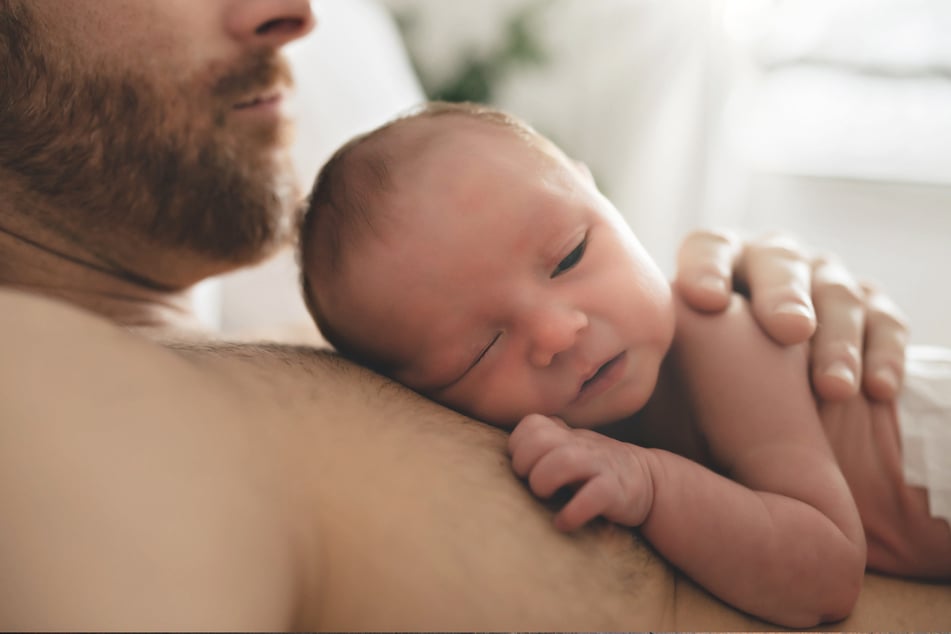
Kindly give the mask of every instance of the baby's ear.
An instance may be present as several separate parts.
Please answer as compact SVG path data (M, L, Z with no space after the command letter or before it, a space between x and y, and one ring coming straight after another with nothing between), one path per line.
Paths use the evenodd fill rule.
M572 159L572 161L580 173L587 181L593 185L596 185L595 180L591 171L587 164L582 161L576 159Z

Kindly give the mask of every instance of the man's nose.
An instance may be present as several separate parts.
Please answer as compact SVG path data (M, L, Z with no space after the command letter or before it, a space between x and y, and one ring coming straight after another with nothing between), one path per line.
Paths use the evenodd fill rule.
M316 24L316 20L312 10L310 0L235 0L226 18L226 25L232 36L250 46L277 49L294 40L302 37L312 31Z
M552 307L542 310L534 310L527 316L526 325L530 334L530 344L529 354L531 363L537 367L548 367L553 362L557 355L573 347L577 341L579 335L588 325L588 319L584 312L573 308L559 307Z

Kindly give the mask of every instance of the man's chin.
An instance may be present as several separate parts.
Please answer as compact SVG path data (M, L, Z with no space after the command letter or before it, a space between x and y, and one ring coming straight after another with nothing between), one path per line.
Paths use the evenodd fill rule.
M156 210L153 225L157 231L156 239L171 250L185 249L233 268L257 263L291 244L296 234L300 191L289 156L285 153L274 153L260 147L243 149L236 155L226 151L219 151L204 164L185 165L179 170L191 175L183 182L173 183L154 181L152 187L175 187L178 194L167 214ZM248 159L235 161L234 156Z
M274 234L270 239L231 243L231 248L224 249L222 243L212 244L193 241L188 247L175 242L153 241L139 249L139 254L123 258L123 267L151 286L173 290L184 290L205 279L233 272L262 263L282 252L293 244L289 236Z

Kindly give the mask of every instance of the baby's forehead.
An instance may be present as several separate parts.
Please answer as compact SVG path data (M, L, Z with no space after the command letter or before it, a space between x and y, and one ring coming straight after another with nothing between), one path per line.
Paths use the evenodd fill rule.
M576 239L580 224L572 211L558 212L561 190L549 190L529 180L516 162L499 168L513 172L504 180L485 179L486 171L473 169L469 176L451 171L481 158L476 154L451 163L437 161L427 174L421 174L406 187L419 195L395 196L387 213L394 220L385 224L382 234L370 237L351 257L346 280L339 280L339 290L348 295L349 309L340 318L355 323L363 315L370 317L363 323L372 325L357 334L366 346L404 373L398 378L418 389L425 388L443 365L458 369L460 358L476 354L464 346L482 344L481 338L469 339L468 334L499 315L524 280L547 276L569 241Z
M559 229L558 205L553 203L576 189L565 163L518 130L499 124L453 114L405 122L395 138L391 171L393 187L376 200L374 216L378 222L350 252L351 263L378 256L391 258L390 266L381 268L375 273L390 278L422 261L426 264L418 274L430 277L471 254L471 249L482 249L486 238L513 250L526 246L526 240Z
M392 140L394 147L400 150L399 162L412 165L421 159L436 158L442 159L465 156L485 161L497 156L496 152L504 148L505 153L524 154L528 153L543 157L553 158L561 152L549 141L530 128L513 120L484 117L469 113L452 112L444 114L419 116L407 120L394 127ZM480 156L478 152L488 149L495 150Z
M558 222L560 205L550 203L578 194L578 180L574 168L556 148L537 134L498 123L457 115L447 115L410 122L417 129L402 139L400 152L406 153L394 170L394 187L382 213L392 221L385 242L405 240L436 225L452 230L464 225L466 233L461 236L450 233L439 236L445 241L453 238L469 243L473 238L524 231L529 224L533 234Z
M495 123L457 116L445 116L417 122L416 137L405 137L400 144L401 155L395 163L396 193L428 198L455 195L455 199L464 201L490 196L504 196L507 192L496 179L516 178L528 182L566 164L552 147L541 137Z

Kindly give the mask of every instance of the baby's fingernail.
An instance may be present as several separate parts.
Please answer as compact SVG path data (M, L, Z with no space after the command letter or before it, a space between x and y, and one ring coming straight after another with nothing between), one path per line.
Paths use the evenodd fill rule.
M704 275L698 279L697 283L699 287L720 295L726 294L729 290L725 279L716 275Z
M898 389L898 378L894 371L889 368L880 368L874 375L876 381L880 384L886 387L893 393Z
M810 320L814 318L812 310L802 303L790 301L782 303L775 307L774 312L788 316L803 317Z
M845 363L840 361L834 363L827 367L825 373L826 375L840 379L850 385L854 385L856 378L854 373L850 367Z

